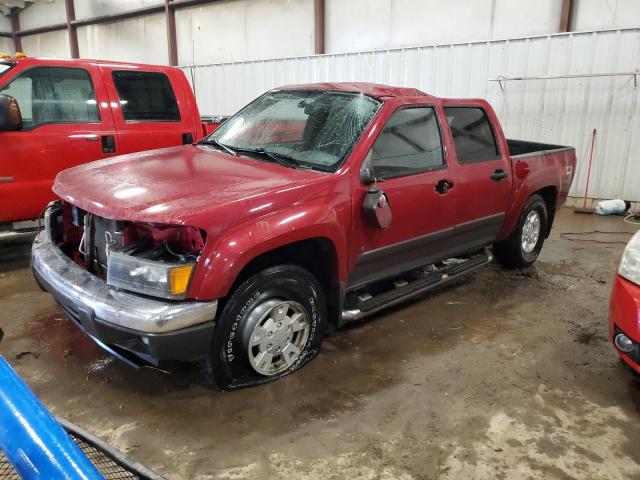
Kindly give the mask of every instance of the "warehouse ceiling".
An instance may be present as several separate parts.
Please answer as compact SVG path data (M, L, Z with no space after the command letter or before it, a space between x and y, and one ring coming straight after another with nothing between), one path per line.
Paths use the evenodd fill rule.
M37 2L44 3L53 3L54 0L0 0L0 14L9 15L12 11L12 9L16 9L20 10L24 8L30 4Z

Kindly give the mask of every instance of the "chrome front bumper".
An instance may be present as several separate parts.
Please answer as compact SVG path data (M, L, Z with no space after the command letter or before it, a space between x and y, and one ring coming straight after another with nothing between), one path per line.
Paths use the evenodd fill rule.
M32 271L43 288L51 293L65 310L79 312L95 321L115 327L145 334L161 334L173 332L213 321L217 310L217 301L179 301L175 302L149 298L115 289L107 285L105 281L83 269L68 257L51 241L49 217L52 209L48 207L45 219L45 229L37 235L32 248Z

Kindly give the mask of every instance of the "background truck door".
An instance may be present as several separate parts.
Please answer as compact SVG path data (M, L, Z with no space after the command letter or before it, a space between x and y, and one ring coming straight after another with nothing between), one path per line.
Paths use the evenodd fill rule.
M469 248L480 247L491 244L497 237L501 228L511 192L511 171L508 151L501 151L496 138L496 134L485 109L478 105L459 106L444 106L455 149L455 157L459 166L458 175L456 242L467 244Z
M57 66L53 60L50 66L34 67L18 72L0 89L0 93L8 94L17 99L22 114L24 126L22 131L0 133L2 162L0 162L0 222L35 219L50 200L54 199L51 187L57 173L64 169L115 154L115 130L106 92L103 86L99 72L95 66L75 67Z
M178 72L167 72L150 66L144 70L129 68L125 66L101 66L101 70L114 112L115 123L118 134L121 153L126 153L193 143L200 135L196 135L194 121L193 106L188 104Z
M440 125L444 118L439 119L435 108L430 105L398 109L389 119L379 135L362 167L369 170L378 181L372 185L358 185L353 204L352 261L356 262L348 280L351 288L416 267L440 258L451 246L449 240L453 231L457 177L446 159L440 132ZM381 189L386 195L391 208L392 220L389 228L381 229L368 222L362 210L363 200L367 190L374 186Z

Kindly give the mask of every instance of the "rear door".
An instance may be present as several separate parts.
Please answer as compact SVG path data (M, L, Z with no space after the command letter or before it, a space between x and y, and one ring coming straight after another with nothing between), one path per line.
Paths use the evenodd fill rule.
M113 155L113 149L103 147L111 143L116 134L106 92L103 86L98 69L93 65L69 66L69 62L52 62L46 66L32 66L15 73L0 90L4 94L10 95L17 99L23 118L24 129L20 131L0 133L2 160L0 164L0 222L32 219L37 217L49 201L55 197L50 188L58 172L67 168Z
M372 186L382 190L386 195L393 219L389 227L382 229L368 222L363 212L363 200L367 190L373 187L358 183L354 197L353 212L354 222L350 245L352 246L351 257L355 264L349 275L349 287L353 288L447 257L450 248L455 247L450 241L453 232L457 190L456 167L448 161L441 134L444 119L435 107L430 105L414 105L397 109L386 122L362 166L363 170L368 169L378 181Z
M487 111L482 105L464 105L457 104L443 107L452 137L458 169L456 242L462 245L466 245L469 249L490 244L496 239L503 223L511 192L511 183L509 163L509 154L505 147L501 149Z
M182 90L182 85L177 75L160 68L149 66L142 68L133 68L125 66L102 66L101 71L113 109L116 129L118 133L118 141L119 153L127 153L192 143L198 136L195 131L192 110Z

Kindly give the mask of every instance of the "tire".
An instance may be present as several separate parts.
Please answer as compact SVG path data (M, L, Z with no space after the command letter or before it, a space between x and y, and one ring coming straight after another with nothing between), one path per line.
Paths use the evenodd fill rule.
M233 291L218 318L211 353L203 362L202 371L208 384L214 384L224 390L253 386L273 381L298 370L317 355L326 330L327 314L324 293L316 278L309 271L294 265L281 265L265 269L249 278Z
M523 268L531 265L536 261L542 248L549 226L549 219L545 201L540 195L534 194L527 201L521 213L514 231L504 240L494 243L493 252L497 262L508 268Z

